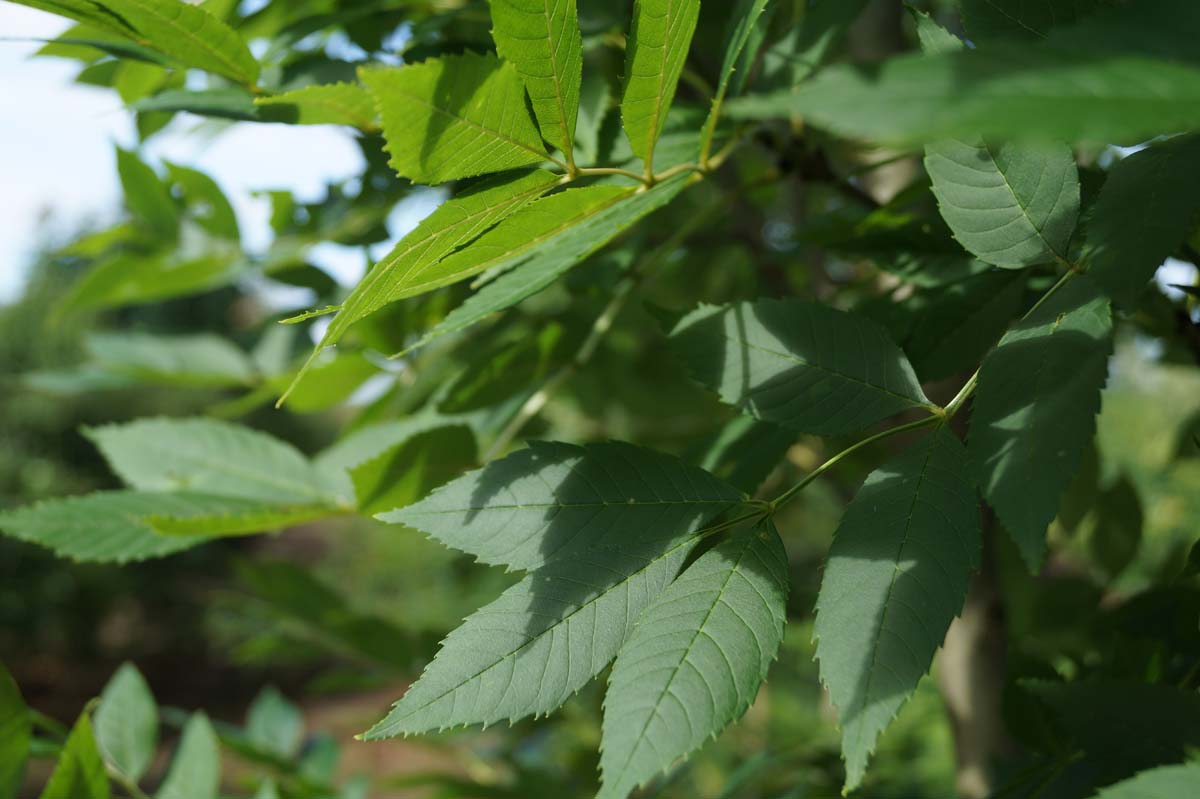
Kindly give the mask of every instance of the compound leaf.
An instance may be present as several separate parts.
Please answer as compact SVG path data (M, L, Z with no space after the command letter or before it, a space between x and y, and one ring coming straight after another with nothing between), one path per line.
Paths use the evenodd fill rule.
M523 80L532 102L532 107L544 138L570 157L574 140L582 76L582 43L575 0L491 0L492 33L499 55L513 64Z
M648 532L634 517L618 520L615 516L604 546L584 550L542 566L471 616L445 640L441 649L422 675L386 717L365 734L369 740L475 723L488 724L550 713L595 676L614 658L643 610L673 578L695 542L686 538L655 552L633 554L624 550Z
M773 522L767 521L737 534L702 555L643 612L628 643L623 646L612 671L605 703L601 764L603 786L600 799L624 799L633 789L697 748L743 714L750 707L782 640L788 588L787 558Z
M635 155L650 163L655 144L664 126L688 52L699 14L700 0L636 0L627 48L621 109L623 126Z
M529 569L592 549L616 544L629 554L661 552L686 538L706 521L738 504L744 497L739 491L701 470L668 455L622 443L602 443L579 447L561 443L533 442L526 448L457 479L419 502L377 518L419 529L450 547L475 555L481 562Z
M527 109L525 89L514 66L491 55L468 52L398 68L362 69L359 76L374 98L382 119L391 165L404 178L431 184L542 163L548 159L536 126Z
M153 760L158 740L158 708L149 687L140 672L131 663L125 663L116 672L103 690L94 720L96 743L105 761L133 783L139 781Z
M1045 533L1093 435L1111 347L1112 319L1108 302L1087 277L1076 277L1008 332L982 364L968 442L973 461L979 469L983 493L1017 544L1031 569L1039 568L1045 553Z
M1158 267L1188 236L1200 221L1200 198L1194 190L1200 175L1200 135L1189 135L1158 142L1120 161L1113 167L1101 190L1089 222L1084 258L1088 265L1088 275L1119 305L1128 306L1134 303Z
M871 474L850 504L835 533L818 598L814 631L821 677L838 712L849 791L860 783L877 738L926 674L953 618L962 610L971 572L979 566L981 545L979 510L965 449L949 432L938 430Z
M929 405L910 364L882 327L871 320L819 304L797 300L761 300L720 307L704 306L684 318L671 335L673 343L697 380L716 391L722 399L757 417L805 432L829 435L852 432L901 411Z

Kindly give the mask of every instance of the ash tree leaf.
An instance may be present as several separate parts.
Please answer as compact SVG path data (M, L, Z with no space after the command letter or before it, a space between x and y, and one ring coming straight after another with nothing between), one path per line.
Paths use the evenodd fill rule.
M992 144L979 140L966 141L948 140L926 146L925 162L941 214L962 246L981 260L1005 268L1021 268L1035 264L1067 259L1068 247L1078 215L1080 201L1078 175L1073 153L1066 145Z
M265 530L263 504L259 501L181 492L106 491L41 502L30 506L0 513L0 529L11 537L48 548L60 556L83 562L129 562L170 555L204 542L203 536L194 534L196 528L225 527L224 532L230 534L231 520L241 520L245 528L246 514L254 514L252 531ZM176 524L190 535L168 535L160 532L159 527Z
M789 34L766 50L763 60L763 75L765 82L774 87L790 89L812 75L831 55L849 27L863 10L868 0L812 0L806 7L797 24L793 25Z
M983 261L1004 268L1020 268L1057 259L1065 261L1079 211L1080 199L1078 175L1073 152L1064 145L1016 143L996 143L975 139L937 141L926 146L924 163L942 216L964 248ZM918 31L926 52L951 52L962 44L925 15L918 15Z
M814 631L821 677L837 710L847 771L846 791L854 789L861 781L877 739L926 674L953 618L962 611L970 576L980 563L981 539L978 502L965 449L948 431L937 430L871 474L847 509L833 538L818 598Z
M260 68L241 36L202 6L174 0L98 0L91 2L76 0L14 0L20 4L68 17L128 38L140 45L151 47L183 65L209 71L244 85L252 85L257 80Z
M189 217L211 234L235 242L240 241L240 231L236 214L230 202L215 180L203 172L181 165L165 162L170 182L178 188L189 211Z
M620 193L618 203L610 205L604 202L582 204L585 216L577 225L550 236L544 245L531 250L526 247L521 233L545 228L552 216L545 213L579 206L578 197L559 201L550 196L538 202L546 205L517 214L498 225L489 234L454 259L465 264L477 255L489 256L487 269L509 270L486 284L423 336L413 349L441 335L462 330L541 291L629 227L673 200L687 185L687 176L679 176L657 184L648 191ZM607 189L599 195L589 191L589 196L608 197L615 194ZM480 243L488 250L477 249Z
M696 540L684 538L654 553L628 554L623 548L637 549L637 539L646 532L635 513L627 519L612 515L603 546L584 549L541 566L470 617L445 639L441 649L420 678L395 705L388 715L363 736L370 740L473 724L485 724L549 714L585 685L614 658L642 611L676 574Z
M671 456L623 443L602 443L579 447L562 443L532 442L530 446L455 480L414 505L376 517L422 531L448 546L473 555L484 563L505 565L513 569L529 569L596 549L617 548L628 554L659 553L690 536L701 524L741 503L745 495L718 479Z
M421 293L438 284L432 274L440 261L457 248L466 243L545 192L558 181L558 177L544 170L534 170L518 174L497 176L482 181L442 204L424 219L396 245L394 249L369 271L349 295L330 324L310 359L294 379L288 393L300 382L323 349L336 343L352 325L392 302Z
M702 307L681 320L671 335L673 345L697 380L716 391L721 398L758 418L804 432L831 435L853 432L901 411L930 406L908 360L880 325L868 319L819 304L797 300L761 300L720 307Z
M0 796L9 799L16 796L21 786L24 767L29 754L32 737L32 720L16 683L1 661L0 664Z
M1189 135L1158 142L1118 162L1111 170L1101 190L1089 222L1083 258L1088 268L1088 274L1119 306L1132 306L1163 261L1184 241L1200 222L1200 198L1194 188L1200 177L1200 135Z
M304 737L304 720L300 709L288 700L274 686L268 686L261 691L252 703L247 713L246 734L249 740L262 750L286 759L293 758L299 751Z
M131 487L144 491L185 491L280 504L335 504L337 500L323 474L289 443L246 427L207 418L176 419L148 418L128 423L88 428L84 433L100 450L114 471Z
M1155 768L1144 771L1130 778L1105 788L1095 795L1094 799L1191 799L1200 784L1200 763L1192 762Z
M716 92L713 98L708 116L704 124L702 139L706 144L711 142L720 114L722 105L737 67L742 64L742 57L770 0L741 0L731 16L732 24L726 40L724 55ZM701 159L707 157L707 152L701 152Z
M809 124L852 138L896 146L923 144L946 138L1015 138L1134 143L1156 136L1200 127L1200 68L1175 60L1158 59L1139 53L1091 51L1079 46L1007 44L959 53L898 56L870 70L848 65L831 67L796 89L743 97L729 102L726 115L737 120L803 116Z
M573 160L572 154L580 97L582 74L582 41L575 0L490 0L493 38L500 56L513 64L525 84L543 137Z
M131 102L128 108L139 113L176 113L185 112L201 116L238 121L265 121L254 101L254 95L242 87L221 87L209 89L187 89L171 88Z
M150 166L143 161L132 151L116 148L118 174L123 188L126 204L135 219L161 238L174 239L178 232L179 220L174 201L165 184Z
M602 784L599 799L623 799L634 789L702 745L743 714L753 702L782 641L788 589L787 557L773 522L767 520L743 530L699 557L642 613L627 644L623 646L612 671L605 701L601 760Z
M274 95L254 98L254 105L264 110L269 121L305 125L330 124L346 125L370 132L379 129L376 110L372 97L362 86L352 83L341 82L328 84L308 86Z
M220 776L220 756L217 736L210 721L201 710L191 716L185 725L166 778L155 795L156 799L217 799Z
M645 161L649 171L655 144L665 123L687 55L699 15L700 0L636 0L627 48L621 109L623 126L634 154Z
M187 387L224 387L247 386L255 380L256 370L247 355L229 340L210 334L167 336L136 332L95 332L85 338L85 345L95 365L109 373L140 381Z
M1044 39L1051 29L1071 25L1103 5L1104 0L1038 0L1032 3L1025 0L960 0L963 24L969 36L973 41L985 43L993 40L1016 39L1031 40Z
M1076 277L1008 332L982 363L967 445L979 471L983 493L1014 540L1031 569L1038 570L1045 555L1045 533L1095 431L1095 422L1112 346L1112 318L1108 302L1087 277Z
M362 69L359 78L374 98L379 111L392 167L403 177L430 184L539 164L549 159L536 126L527 109L525 88L514 66L491 55L468 52L397 68Z
M94 719L95 736L98 749L105 761L127 779L136 783L144 776L154 757L158 740L158 708L150 689L140 672L131 663L125 663L115 673L103 690Z
M92 266L71 288L55 308L57 315L91 309L100 309L147 303L168 298L201 293L229 283L244 268L245 262L238 249L228 246L194 257L176 257L177 253L163 251L147 254L119 253Z
M73 727L60 755L51 777L41 793L41 799L59 799L79 797L89 799L108 799L111 795L104 765L97 749L92 726L86 713L81 715Z

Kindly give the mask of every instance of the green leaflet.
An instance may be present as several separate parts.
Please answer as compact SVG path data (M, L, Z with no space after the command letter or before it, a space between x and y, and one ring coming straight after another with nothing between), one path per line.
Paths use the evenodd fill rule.
M1133 777L1103 789L1095 795L1095 799L1191 799L1200 785L1200 763L1193 762L1159 767L1138 774Z
M662 453L616 442L578 447L562 443L532 442L530 446L457 479L420 502L377 518L421 530L448 546L474 555L483 563L502 564L514 569L528 569L617 543L627 555L659 553L688 538L699 526L742 501L743 494L703 471Z
M1200 135L1189 135L1158 142L1118 162L1111 170L1102 188L1089 222L1083 258L1088 267L1088 274L1118 305L1129 306L1134 304L1159 265L1186 239L1200 221L1200 198L1194 190L1200 175Z
M258 78L259 65L240 36L226 24L202 7L177 0L98 0L91 2L76 0L14 0L21 4L71 18L122 35L140 44L149 46L183 65L219 74L241 84L252 85Z
M166 778L156 793L156 799L216 799L220 780L220 756L217 737L209 720L201 710L191 716L183 729L182 735Z
M713 98L709 114L703 126L701 162L706 160L713 135L720 116L721 108L735 70L742 58L743 52L755 31L759 20L770 0L741 0L731 19L732 23L725 46L725 53L717 86L717 90Z
M192 168L165 162L170 182L179 188L190 218L212 235L236 242L240 241L240 232L236 213L219 185L210 176Z
M795 444L797 435L774 424L745 415L736 415L712 437L702 442L689 460L697 463L700 467L752 495L784 459L787 451Z
M85 345L96 365L109 373L141 381L188 387L229 387L250 385L255 379L256 371L246 354L228 340L211 334L164 336L135 332L95 332L86 337Z
M723 400L757 417L804 432L831 435L852 432L904 410L930 405L905 356L874 321L825 306L798 300L761 300L722 307L704 306L682 319L671 335L672 343L697 380L715 390Z
M844 36L847 29L863 10L867 0L811 0L786 37L766 50L763 60L763 76L771 86L789 89L810 77L831 55Z
M206 527L228 517L239 518L238 514L263 513L263 504L255 501L190 493L168 493L129 491L108 491L48 501L0 514L0 529L12 537L49 548L61 556L78 561L111 562L122 563L169 555L202 543L204 538L197 536L172 536L161 534L151 520L182 524L189 519L196 525Z
M116 672L103 690L94 720L95 736L98 749L105 761L131 782L138 782L146 772L154 757L158 740L158 708L153 696L143 677L131 663L125 663Z
M1108 302L1087 277L1076 277L1018 324L1003 339L983 362L970 426L969 449L980 474L984 494L1019 547L1030 569L1039 569L1045 553L1045 532L1093 434L1111 348L1112 320Z
M282 505L337 504L328 480L297 450L288 443L246 427L204 418L181 419L151 418L128 423L89 428L84 432L101 451L112 468L128 485L139 490L160 492L185 491L258 501Z
M773 523L768 521L740 532L701 556L643 612L627 645L623 646L612 671L605 703L601 763L603 787L598 799L623 799L633 790L715 736L750 707L782 640L788 588L787 557Z
M1051 29L1072 24L1103 4L1105 0L1039 0L1031 3L1024 0L960 0L963 23L969 36L973 41L985 43L997 39L1043 39Z
M255 98L254 103L257 107L270 109L270 120L304 125L325 124L335 124L348 125L366 131L378 130L376 109L370 94L358 84L348 83L335 83L309 86L275 95Z
M360 79L373 96L382 119L391 165L403 177L430 184L538 164L549 160L534 121L526 110L525 89L513 65L494 56L468 52L398 68L360 70Z
M941 213L963 247L983 261L1005 268L1021 268L1058 259L1065 260L1079 210L1079 183L1073 152L1067 146L1042 146L1007 143L995 145L982 142L948 140L927 145L924 165L931 177Z
M372 268L349 295L332 321L317 349L334 344L351 325L388 304L444 284L437 281L442 272L437 266L447 255L541 195L557 182L557 176L543 170L532 170L521 174L496 176L480 182L442 204L405 236L388 255Z
M455 259L466 263L481 253L480 246L495 248L481 251L490 256L488 269L503 270L514 264L511 269L485 285L423 336L414 348L444 334L464 329L494 313L509 307L541 291L631 225L670 202L687 185L688 177L683 175L666 180L645 192L613 191L611 187L596 187L572 190L540 200L536 204L504 221ZM524 235L548 228L559 213L570 213L576 224L572 227L563 227L550 235L538 250L525 247Z
M97 750L91 724L86 713L81 715L72 729L49 781L43 789L40 799L109 799L111 794L103 763Z
M650 172L655 144L666 120L687 55L699 14L700 0L635 0L630 34L628 38L621 109L623 126L634 154L645 161Z
M478 464L479 460L475 437L470 428L461 421L455 425L448 420L445 424L419 433L374 459L354 468L350 473L359 514L371 515L409 505L427 495L432 490L461 475Z
M1057 259L1064 261L1078 215L1080 200L1078 176L1073 152L1066 146L1011 143L993 144L980 139L940 141L926 145L924 161L942 216L964 248L985 262L1006 268L1020 268ZM961 49L961 43L925 15L918 13L917 24L925 52L942 53Z
M55 313L59 314L145 303L179 296L199 293L229 283L244 267L245 263L237 249L224 248L205 255L179 260L166 251L149 254L119 253L92 266L72 287L56 308Z
M304 732L304 721L302 712L273 686L268 686L259 693L247 711L246 730L247 738L260 749L286 759L294 758L298 753L303 742Z
M132 151L116 148L117 167L125 197L125 202L135 219L163 239L172 239L177 235L179 223L174 201L165 185L151 167L144 162Z
M1041 138L1094 142L1138 142L1159 135L1200 127L1200 69L1172 60L1160 60L1140 54L1014 44L931 56L909 55L892 58L871 71L850 65L831 67L795 90L738 98L727 105L727 116L744 120L803 115L809 123L849 137L898 146L922 144L947 138Z
M582 43L575 0L491 0L492 33L499 55L513 64L523 80L543 137L571 159L579 104L582 73Z
M871 474L849 506L834 536L818 598L814 631L822 682L827 686L843 732L842 749L847 771L846 791L859 785L877 738L926 674L953 618L961 611L972 571L979 566L981 543L979 511L966 451L950 433L939 429Z
M239 121L265 121L265 115L255 105L253 95L245 89L238 87L222 87L211 89L190 90L186 89L168 89L129 103L129 109L143 114L157 112L171 113L186 112L202 116Z
M0 798L9 799L16 796L21 784L25 762L29 753L32 734L32 722L17 685L1 661L0 664Z
M581 550L542 566L471 616L446 638L436 658L385 718L363 736L370 740L478 723L485 724L549 714L594 677L615 657L642 612L674 577L696 540L683 538L658 550L632 554L625 549L638 549L637 539L649 531L632 519L614 519L603 546Z

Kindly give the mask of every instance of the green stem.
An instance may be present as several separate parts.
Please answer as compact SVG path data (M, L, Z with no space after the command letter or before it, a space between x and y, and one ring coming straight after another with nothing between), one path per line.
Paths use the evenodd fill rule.
M60 740L65 740L69 734L68 728L49 716L33 708L29 708L28 711L30 719L34 727Z
M939 412L926 417L882 431L866 438L837 453L808 474L797 483L769 503L770 513L774 513L817 478L832 468L841 461L861 449L884 439L906 432L933 426L942 423L944 416Z
M574 175L580 177L610 175L619 175L627 177L642 183L646 183L645 176L630 170L614 167L586 167L576 169Z

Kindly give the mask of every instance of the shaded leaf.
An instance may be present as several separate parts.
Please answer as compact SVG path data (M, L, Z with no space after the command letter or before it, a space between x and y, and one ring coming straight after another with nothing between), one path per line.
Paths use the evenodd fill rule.
M703 133L704 141L710 143L715 131L723 103L735 71L742 59L743 52L754 34L759 21L770 0L741 0L731 16L731 25L726 40L722 66L708 117L705 122ZM701 153L701 159L705 158L708 153Z
M714 737L750 707L783 638L788 587L787 556L772 522L767 521L737 534L702 555L643 612L628 643L623 646L612 671L605 706L601 761L602 781L601 799L624 799L632 790Z
M982 42L998 39L1043 39L1051 29L1072 24L1103 4L1106 0L1039 0L1033 3L1022 0L960 0L964 27L973 41Z
M657 553L685 538L707 520L737 505L743 495L714 477L671 456L617 442L578 447L562 443L532 442L529 447L461 477L418 503L377 518L421 530L450 547L475 555L480 561L525 570L601 547L620 545L628 554Z
M1132 306L1158 267L1200 223L1200 199L1194 189L1200 174L1200 135L1178 137L1156 143L1118 162L1111 170L1100 192L1089 223L1084 255L1090 277L1121 306Z
M393 69L362 69L359 77L373 96L381 116L392 167L404 178L431 184L542 163L548 159L535 123L526 109L525 89L514 66L493 56L469 52Z
M182 198L190 213L190 218L213 235L236 242L240 240L240 232L236 214L228 199L217 183L209 176L197 170L168 162L166 165L170 182L179 188Z
M0 664L0 799L14 799L20 789L25 762L29 754L32 737L32 725L30 716L16 683L1 661Z
M258 121L263 118L254 102L254 96L246 90L238 87L223 87L211 89L169 89L133 102L130 106L132 110L142 113L164 112L171 113L186 112L202 116L241 121Z
M697 379L717 392L723 400L757 417L805 432L831 435L852 432L904 410L929 406L907 358L881 327L871 320L815 303L797 300L761 300L722 307L705 306L683 318L671 335L674 346Z
M117 148L117 167L124 193L126 204L137 221L143 224L157 235L172 240L178 232L179 221L174 202L166 186L151 167L144 162L132 151Z
M85 345L97 366L107 372L140 381L188 387L228 387L249 385L254 379L256 373L246 354L229 341L211 334L164 336L135 332L95 332L86 337Z
M847 768L846 789L851 790L860 783L877 740L927 672L953 618L962 610L971 573L979 566L981 545L980 516L966 451L950 433L939 429L870 475L846 511L834 536L818 598L814 632L822 682L827 686L842 729L842 749Z
M1111 348L1112 321L1108 303L1086 277L1076 277L1015 326L982 363L968 441L973 463L979 468L983 493L1008 532L1013 536L1031 570L1039 569L1045 553L1045 534L1058 509L1059 503L1093 436Z

